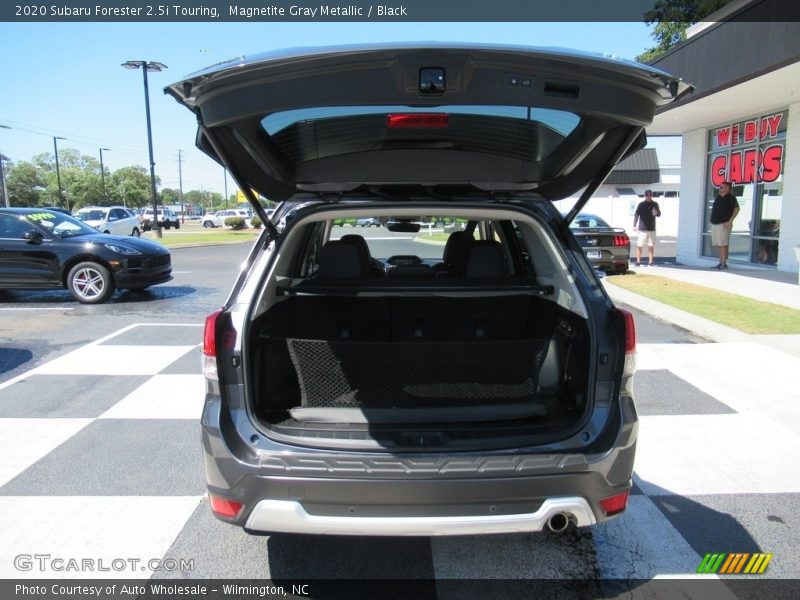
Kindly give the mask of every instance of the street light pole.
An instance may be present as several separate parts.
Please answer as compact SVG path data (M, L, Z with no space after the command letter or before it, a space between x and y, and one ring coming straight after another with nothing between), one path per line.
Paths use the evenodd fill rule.
M10 207L10 203L7 190L6 178L5 177L3 162L5 158L0 151L0 184L2 185L2 189L4 201L6 207ZM0 125L0 128L7 129L11 129L11 127L4 125Z
M129 69L142 69L143 75L148 143L150 166L151 190L153 209L153 214L152 229L156 238L162 238L162 232L158 220L158 210L155 177L151 125L149 95L147 71L160 71L168 67L164 64L157 62L137 61L133 60L122 63L123 67Z
M62 188L60 177L60 173L58 155L58 151L57 140L65 140L66 138L58 136L53 136L54 147L55 155L55 162L57 178L58 194L60 205L65 206L69 212L70 208L67 201L66 206Z
M103 196L103 200L106 205L108 204L108 199L107 199L105 183L104 170L103 155L103 151L110 151L110 149L101 147L99 150L100 157L101 173L102 188Z

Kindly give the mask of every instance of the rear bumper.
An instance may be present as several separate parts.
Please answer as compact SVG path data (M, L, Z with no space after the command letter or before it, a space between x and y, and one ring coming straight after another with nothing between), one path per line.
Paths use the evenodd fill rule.
M318 515L307 513L301 502L294 500L262 500L256 505L246 522L244 529L255 532L285 532L309 534L402 536L424 536L465 535L530 532L543 530L551 518L557 515L564 515L578 526L588 526L596 523L594 515L587 501L580 497L547 498L535 512L503 515L419 516L388 516L382 517L356 516Z
M471 455L442 453L413 456L405 455L307 451L287 445L277 445L274 452L257 452L235 432L240 415L223 410L218 396L208 396L202 420L202 440L209 493L244 504L236 517L220 519L255 533L281 532L356 535L448 535L540 531L554 514L562 513L580 527L608 520L600 501L630 490L638 423L631 397L620 397L617 416L605 436L607 445L590 453L550 454L492 453Z

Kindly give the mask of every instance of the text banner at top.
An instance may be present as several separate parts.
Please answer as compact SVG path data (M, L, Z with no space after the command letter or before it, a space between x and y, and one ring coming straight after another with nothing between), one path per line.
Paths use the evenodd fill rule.
M653 8L655 0L481 0L386 0L380 3L361 0L351 0L347 2L261 0L188 0L155 2L151 0L63 0L59 2L20 2L0 3L0 21L11 22L325 22L553 22L589 22L594 21L617 22L642 22L646 11Z

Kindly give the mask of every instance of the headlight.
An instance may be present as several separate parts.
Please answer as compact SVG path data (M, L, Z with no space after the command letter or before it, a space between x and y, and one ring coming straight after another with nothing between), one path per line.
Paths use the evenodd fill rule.
M139 255L142 253L135 249L119 244L106 243L104 246L114 252L125 255Z

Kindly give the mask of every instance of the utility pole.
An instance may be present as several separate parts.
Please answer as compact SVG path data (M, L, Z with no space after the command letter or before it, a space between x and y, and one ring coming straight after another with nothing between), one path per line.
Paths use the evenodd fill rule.
M53 136L54 149L58 191L59 205L61 206L66 206L67 210L71 210L68 203L65 205L65 201L61 184L59 164L58 155L58 149L57 140L65 140L66 138L59 136Z
M101 175L102 186L103 200L106 206L108 204L108 200L106 192L104 170L103 155L103 151L110 151L110 149L101 147L99 150L100 157Z
M181 220L183 224L185 221L185 211L183 198L182 181L182 152L179 148L178 153L179 181L179 190L181 206Z
M6 178L4 173L3 162L5 159L7 162L7 157L2 156L4 155L0 151L0 185L2 189L4 201L6 207L10 207L10 203L7 189ZM7 129L11 129L11 127L4 125L0 125L0 128Z

